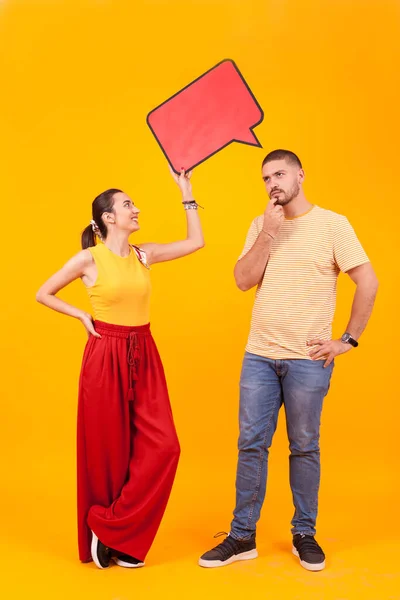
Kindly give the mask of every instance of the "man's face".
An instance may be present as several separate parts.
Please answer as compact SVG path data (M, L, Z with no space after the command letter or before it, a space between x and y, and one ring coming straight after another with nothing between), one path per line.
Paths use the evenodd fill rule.
M304 171L297 166L283 159L269 162L264 165L262 169L262 176L265 183L267 192L271 200L276 204L283 206L288 204L299 195L301 184L304 178Z

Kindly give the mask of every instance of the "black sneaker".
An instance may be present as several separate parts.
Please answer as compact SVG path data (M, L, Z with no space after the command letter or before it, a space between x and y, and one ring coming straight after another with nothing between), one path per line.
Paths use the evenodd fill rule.
M136 568L143 567L145 563L144 562L129 555L121 553L118 553L114 556L112 556L113 561L118 565L123 567L130 568Z
M254 534L249 540L241 541L235 539L229 535L225 538L223 542L201 556L198 563L200 566L209 568L214 567L221 567L232 563L236 561L247 560L257 558L258 554L256 548L256 539ZM213 537L217 537L222 534L218 534Z
M105 569L109 567L111 558L111 549L103 544L97 537L92 530L92 535L91 552L92 558L98 568Z
M300 558L300 564L306 569L312 571L319 571L325 568L325 555L323 551L316 541L314 536L303 534L296 534L293 538L293 546L292 550L293 554Z

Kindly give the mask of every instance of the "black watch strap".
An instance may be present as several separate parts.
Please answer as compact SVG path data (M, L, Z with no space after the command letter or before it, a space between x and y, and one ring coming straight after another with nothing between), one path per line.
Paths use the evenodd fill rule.
M357 347L359 345L357 341L352 337L350 333L346 332L342 335L341 340L342 342L351 344L353 347Z

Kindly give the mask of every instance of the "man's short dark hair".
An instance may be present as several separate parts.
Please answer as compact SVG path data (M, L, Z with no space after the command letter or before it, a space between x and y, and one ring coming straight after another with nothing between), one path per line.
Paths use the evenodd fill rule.
M302 165L300 160L296 154L290 151L282 149L271 151L264 159L262 164L262 168L266 163L277 160L287 160L291 164L295 165L301 169L302 169Z

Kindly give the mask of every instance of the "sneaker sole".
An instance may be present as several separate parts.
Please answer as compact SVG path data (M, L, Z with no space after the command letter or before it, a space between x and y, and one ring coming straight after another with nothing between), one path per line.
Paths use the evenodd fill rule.
M98 539L94 532L92 530L91 554L92 558L94 562L98 568L103 570L109 568L109 565L105 566L102 566L98 559L97 552L97 545L99 540Z
M127 568L140 568L144 566L146 564L143 562L141 562L137 564L132 564L124 561L116 557L112 557L112 560L119 566Z
M224 561L216 560L207 560L200 558L198 562L199 566L207 568L215 568L229 565L236 561L249 560L254 559L258 557L258 553L256 549L255 549L235 555L228 559Z
M320 571L324 569L325 567L325 559L323 562L319 563L308 563L305 561L301 560L298 552L296 548L293 545L292 552L293 554L300 559L300 562L301 566L307 570L312 571Z

